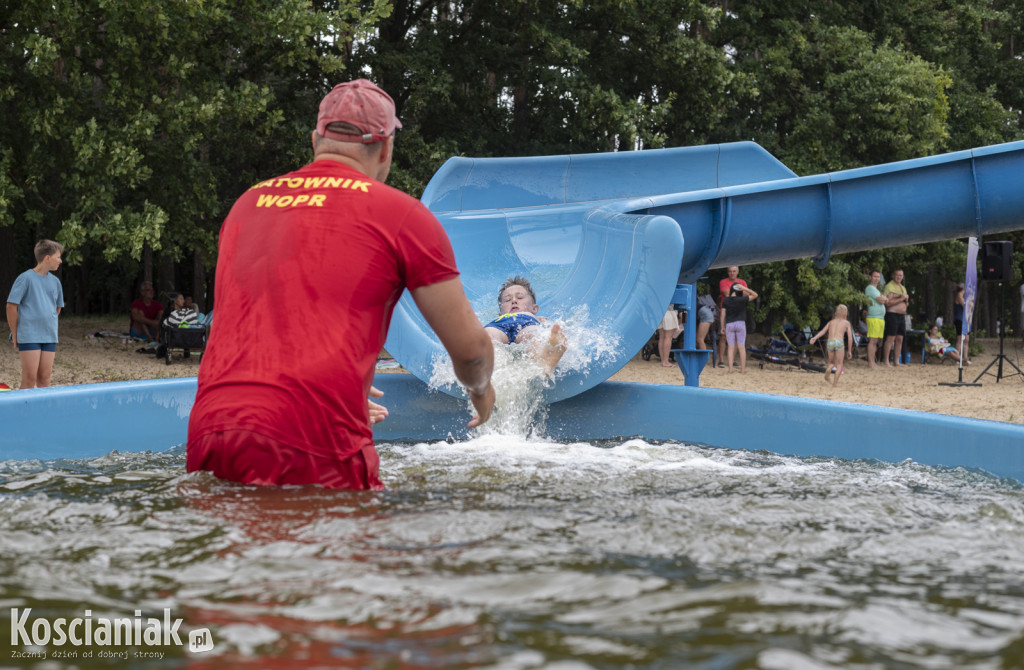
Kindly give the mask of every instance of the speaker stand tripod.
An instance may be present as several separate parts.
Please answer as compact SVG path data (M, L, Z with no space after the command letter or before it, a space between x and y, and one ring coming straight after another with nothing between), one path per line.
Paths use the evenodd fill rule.
M958 364L958 380L955 382L939 382L938 385L943 386L959 387L968 386L983 386L976 381L972 383L963 381L963 369L962 354L961 352L961 360ZM961 336L959 343L959 350L962 352L965 347L963 344L963 337Z
M1003 366L1004 362L1009 366L1013 368L1016 372L1004 375L1008 377L1018 375L1022 375L1022 381L1024 381L1024 372L1005 356L1003 352L1005 321L1001 321L1005 316L1005 288L1002 282L1000 284L1000 318L1001 320L999 330L999 352L992 361L979 375L975 380L976 384L986 373L995 376L997 384L1004 377L1003 372ZM992 374L989 370L998 362L997 372Z

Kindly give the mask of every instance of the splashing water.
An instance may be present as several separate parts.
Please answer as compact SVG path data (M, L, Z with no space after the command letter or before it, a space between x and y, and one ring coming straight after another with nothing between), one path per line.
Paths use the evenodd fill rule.
M552 376L548 376L535 357L533 343L495 344L495 365L492 381L496 394L496 405L494 414L488 423L478 429L479 434L497 434L524 437L538 437L543 435L546 415L542 390L556 383L569 372L587 373L592 363L612 355L620 345L620 337L603 327L591 324L587 306L581 304L566 315L555 315L534 328L534 342L543 342L547 340L555 323L561 324L566 338L567 348ZM432 362L432 371L428 384L431 388L450 392L461 387L456 379L450 358L446 355L436 355ZM471 404L467 401L467 407L472 410Z
M385 492L328 491L317 487L251 487L219 481L205 473L186 474L184 448L167 453L110 454L98 459L0 462L0 638L10 640L12 607L33 608L33 616L122 616L171 608L189 629L209 628L216 646L207 656L189 655L186 646L160 646L161 659L130 656L126 662L99 658L18 662L11 650L0 649L2 667L264 668L291 667L551 670L569 668L660 670L668 668L762 669L877 668L988 670L1024 668L1024 490L1019 484L959 468L791 457L640 440L562 443L483 434L467 441L379 445ZM766 449L785 438L765 435Z

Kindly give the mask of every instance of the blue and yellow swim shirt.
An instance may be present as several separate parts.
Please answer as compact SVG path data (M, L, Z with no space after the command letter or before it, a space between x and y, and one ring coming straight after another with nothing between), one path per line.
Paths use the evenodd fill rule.
M532 326L539 325L540 322L532 315L528 313L510 313L504 314L484 326L498 329L505 333L510 343L514 343L519 333L525 328Z

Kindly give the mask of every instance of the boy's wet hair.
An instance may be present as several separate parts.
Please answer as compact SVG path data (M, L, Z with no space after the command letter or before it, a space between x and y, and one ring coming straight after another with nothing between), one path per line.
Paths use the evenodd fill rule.
M500 305L504 291L508 288L516 285L521 286L529 293L532 300L536 305L536 295L530 284L529 280L519 275L507 278L500 288L497 298L498 304Z
M34 253L37 263L41 262L47 256L52 256L58 253L63 253L64 249L60 243L49 239L42 239L34 246Z
M848 314L848 310L847 306L843 304L839 304L838 306L837 304L834 314L834 316L839 316L837 315L841 312Z

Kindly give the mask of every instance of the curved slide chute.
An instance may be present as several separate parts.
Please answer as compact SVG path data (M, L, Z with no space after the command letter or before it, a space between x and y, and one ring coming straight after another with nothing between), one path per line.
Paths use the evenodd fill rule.
M496 315L496 290L507 275L522 274L534 282L543 315L558 318L583 307L588 318L585 328L602 329L620 338L616 352L598 359L584 369L563 371L546 393L548 403L574 396L607 379L638 351L655 330L678 285L692 283L711 268L811 257L823 267L833 253L852 252L1024 229L1024 141L809 177L799 177L756 144L744 143L588 155L486 159L453 158L433 177L422 198L449 232L468 297L484 322ZM427 382L444 352L406 292L396 309L386 348L405 368Z
M458 226L448 226L468 295L483 323L497 316L497 290L506 277L520 274L530 279L543 309L541 315L557 320L567 320L570 328L583 328L615 340L615 347L606 354L589 361L585 369L558 369L557 383L544 390L548 403L579 394L606 379L622 367L650 336L654 325L661 319L672 297L683 248L681 232L675 221L663 216L634 215L596 210L581 214L573 250L562 249L566 263L559 263L556 254L546 263L530 262L515 253L508 230L516 225L503 218L483 222L473 221L471 235ZM386 350L408 370L426 382L446 359L444 350L407 293L395 308ZM477 255L466 258L466 247L478 249ZM568 318L583 308L584 320ZM440 386L441 390L457 394L455 387ZM539 237L553 231L534 231Z

